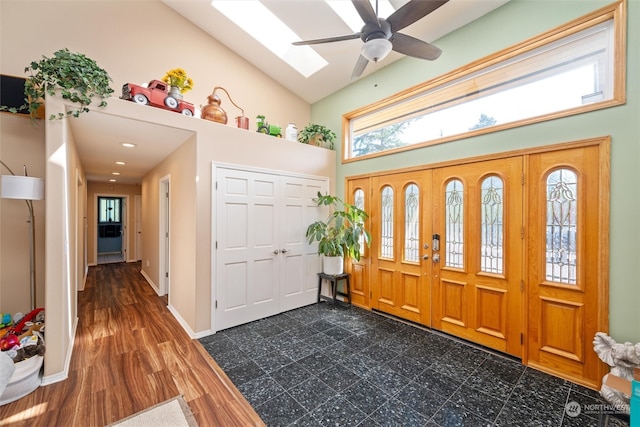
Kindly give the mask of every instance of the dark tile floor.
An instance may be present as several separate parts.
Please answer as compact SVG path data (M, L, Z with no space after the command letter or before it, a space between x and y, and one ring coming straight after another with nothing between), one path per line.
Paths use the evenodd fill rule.
M447 336L355 307L323 303L305 307L223 331L200 340L211 355L252 405L268 426L482 426L598 426L599 409L604 403L596 392L526 367L518 361L468 344ZM568 416L564 407L571 402L579 403L580 414ZM628 424L615 418L608 425L624 426Z

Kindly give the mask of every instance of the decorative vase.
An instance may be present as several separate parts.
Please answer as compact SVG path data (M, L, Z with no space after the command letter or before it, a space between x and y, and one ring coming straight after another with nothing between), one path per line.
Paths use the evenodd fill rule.
M225 110L221 108L220 104L221 102L220 98L216 94L212 94L208 96L208 104L201 107L201 118L223 124L227 124L228 119ZM248 118L246 124L248 129Z
M341 256L328 256L324 255L323 258L323 273L331 275L338 275L343 273L344 269L344 258Z
M180 88L176 86L171 86L169 91L169 95L174 98L178 100L182 100L183 98Z

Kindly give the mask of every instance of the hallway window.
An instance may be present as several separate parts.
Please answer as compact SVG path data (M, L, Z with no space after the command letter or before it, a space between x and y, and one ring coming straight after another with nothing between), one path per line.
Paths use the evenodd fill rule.
M419 193L418 186L414 184L409 184L405 190L405 234L404 238L405 242L404 247L404 260L410 262L419 262L419 256Z
M121 200L120 198L114 198L98 197L99 210L98 208L99 215L98 222L112 222L121 223L121 208L120 204Z
M382 193L382 203L381 210L382 214L381 221L381 257L390 259L394 259L394 198L393 189L389 186L384 186Z
M484 179L481 185L481 228L480 232L481 240L481 271L489 273L502 274L504 261L503 252L503 214L504 184L501 178L495 176L491 176Z
M569 169L559 169L549 174L547 181L546 243L546 280L565 284L576 285L577 240L576 240L578 223L577 194L578 187L577 174Z
M460 268L464 268L464 188L461 180L451 180L446 187L445 200L446 218L445 229L446 227L445 248L445 264L447 267Z

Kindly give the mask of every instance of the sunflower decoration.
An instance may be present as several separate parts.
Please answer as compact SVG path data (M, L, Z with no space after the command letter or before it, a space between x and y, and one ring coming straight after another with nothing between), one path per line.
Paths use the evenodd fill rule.
M165 75L162 80L171 86L179 87L181 93L183 94L192 89L193 87L193 80L189 77L184 69L176 68L168 71Z

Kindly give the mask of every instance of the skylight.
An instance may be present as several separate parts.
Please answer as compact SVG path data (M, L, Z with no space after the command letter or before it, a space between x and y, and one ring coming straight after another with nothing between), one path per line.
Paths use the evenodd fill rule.
M325 0L326 2L334 11L351 29L354 33L360 31L364 24L361 17L359 15L351 2L342 0ZM378 3L378 16L386 18L392 14L395 10L388 0L380 0ZM370 0L375 11L376 6L375 2Z
M309 77L327 65L329 63L309 46L292 46L292 42L303 40L258 0L233 1L225 0L212 0L211 5L280 58L305 77Z

